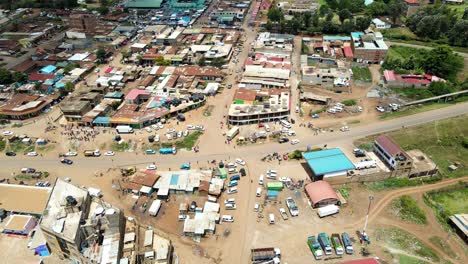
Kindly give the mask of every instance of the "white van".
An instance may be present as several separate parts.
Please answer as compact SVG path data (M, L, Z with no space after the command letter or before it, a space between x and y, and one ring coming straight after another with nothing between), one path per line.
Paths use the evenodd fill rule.
M280 124L284 127L289 128L287 129L291 128L291 125L288 121L284 120L280 120Z
M214 203L218 202L217 201L217 197L216 196L208 195L208 201Z
M269 216L269 223L271 224L275 224L275 218L274 214L270 213Z
M262 192L262 188L260 187L258 187L256 193L256 197L260 197Z
M254 207L254 211L257 212L258 212L260 207L259 203L255 203Z
M270 132L270 128L268 124L266 124L265 123L264 128L266 132Z
M259 185L263 185L264 183L264 176L265 175L261 174L258 181Z

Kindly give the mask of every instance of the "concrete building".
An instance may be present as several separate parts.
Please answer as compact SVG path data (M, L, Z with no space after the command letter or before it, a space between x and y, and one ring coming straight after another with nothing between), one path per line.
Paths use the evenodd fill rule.
M375 28L380 29L387 29L391 28L391 24L388 23L379 19L380 18L376 18L372 19L372 26L373 24Z
M440 81L445 83L445 80L434 75L426 74L421 75L417 74L397 74L393 71L389 70L384 70L384 81L387 87L392 88L412 87L419 88L424 88L429 86L433 82Z
M352 47L355 61L367 63L379 63L384 60L387 52L388 48L384 41L381 32L373 32L366 34L362 32L351 32L352 42Z
M468 214L456 214L449 217L450 221L450 225L456 229L457 234L461 237L464 242L468 244Z
M239 89L236 93L234 100L229 109L228 116L228 124L233 125L243 125L270 122L287 118L290 113L290 94L288 90L261 90L259 91L247 89Z
M22 120L37 116L41 114L45 109L49 107L52 102L51 99L43 96L35 95L19 94L15 94L11 99L0 105L0 114L4 116L9 119Z
M69 27L72 29L77 29L81 31L88 32L94 32L96 28L97 24L97 20L95 16L90 14L71 14L69 18Z
M374 151L386 164L391 169L397 172L397 174L404 173L411 171L413 162L410 156L390 137L386 135L380 135L375 139L374 144Z
M47 187L39 187L23 185L9 184L0 184L0 193L2 194L0 197L0 208L11 214L15 214L32 215L37 217L41 216L48 201L51 192L51 188Z
M29 233L33 230L36 225L36 220L33 216L23 215L15 215L13 214L8 217L5 222L6 222L3 229L2 233L16 235L28 236Z
M342 88L348 88L350 85L351 75L349 71L345 68L319 68L306 66L302 68L302 80L301 84L306 85L317 85L321 86L325 88L333 88L335 87L339 89Z
M118 264L122 254L122 243L124 231L124 222L123 213L117 208L111 206L98 198L92 197L86 190L64 181L60 179L57 179L40 223L40 227L52 252L62 258L69 259L77 263L106 263Z

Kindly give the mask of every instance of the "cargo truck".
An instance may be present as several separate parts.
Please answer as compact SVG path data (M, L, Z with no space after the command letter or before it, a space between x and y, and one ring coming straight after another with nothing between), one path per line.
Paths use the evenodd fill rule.
M340 235L336 233L333 233L331 237L331 241L336 253L336 254L340 256L344 254L344 252L340 237Z
M322 258L323 256L323 252L315 236L309 236L308 239L307 243L316 260L318 260Z
M342 241L345 248L345 252L348 254L353 254L354 252L353 245L352 247L352 242L348 233L344 232L343 234L342 232Z
M287 199L286 197L286 203L292 217L297 216L298 216L299 212L298 208L293 198L292 197L288 197Z
M339 207L335 205L329 205L322 207L318 208L317 212L320 218L335 214L339 212Z
M268 248L261 248L251 249L251 259L253 263L261 263L269 261L273 261L273 263L280 263L279 259L281 258L281 252L279 248L276 248L270 247Z
M154 200L150 207L148 211L150 216L156 216L158 213L161 207L161 200Z
M325 253L325 255L331 255L332 253L332 249L329 238L328 237L325 233L319 233L318 236L318 240L321 246Z
M162 154L173 154L175 155L177 153L176 148L161 148L160 150L159 148L159 153Z
M133 128L127 125L118 125L120 126L116 126L116 129L119 134L128 133L132 133L134 132Z
M229 140L233 140L235 137L239 132L239 127L235 126L233 127L228 131L226 135L228 141Z

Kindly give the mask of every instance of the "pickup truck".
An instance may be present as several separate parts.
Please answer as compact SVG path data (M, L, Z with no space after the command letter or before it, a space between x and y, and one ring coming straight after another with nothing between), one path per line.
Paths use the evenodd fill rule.
M281 252L279 248L276 248L271 247L267 248L261 248L251 249L251 260L256 263L259 262L274 261L275 264L280 263L279 260L281 256Z
M323 252L315 236L309 236L307 242L308 245L316 260L318 260L322 258L323 256Z
M287 199L286 197L286 203L292 217L297 216L298 216L299 212L298 208L293 198L292 197L288 197Z
M101 154L99 150L85 150L84 152L84 156L87 157L99 157Z
M284 220L288 220L288 216L285 209L283 208L279 208L279 210L280 214L283 219Z

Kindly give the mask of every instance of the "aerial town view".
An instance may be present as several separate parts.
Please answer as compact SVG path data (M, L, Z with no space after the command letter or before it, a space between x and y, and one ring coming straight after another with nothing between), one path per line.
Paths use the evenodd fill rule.
M380 264L468 264L468 3L464 0L0 0L0 264L292 264L315 263Z

